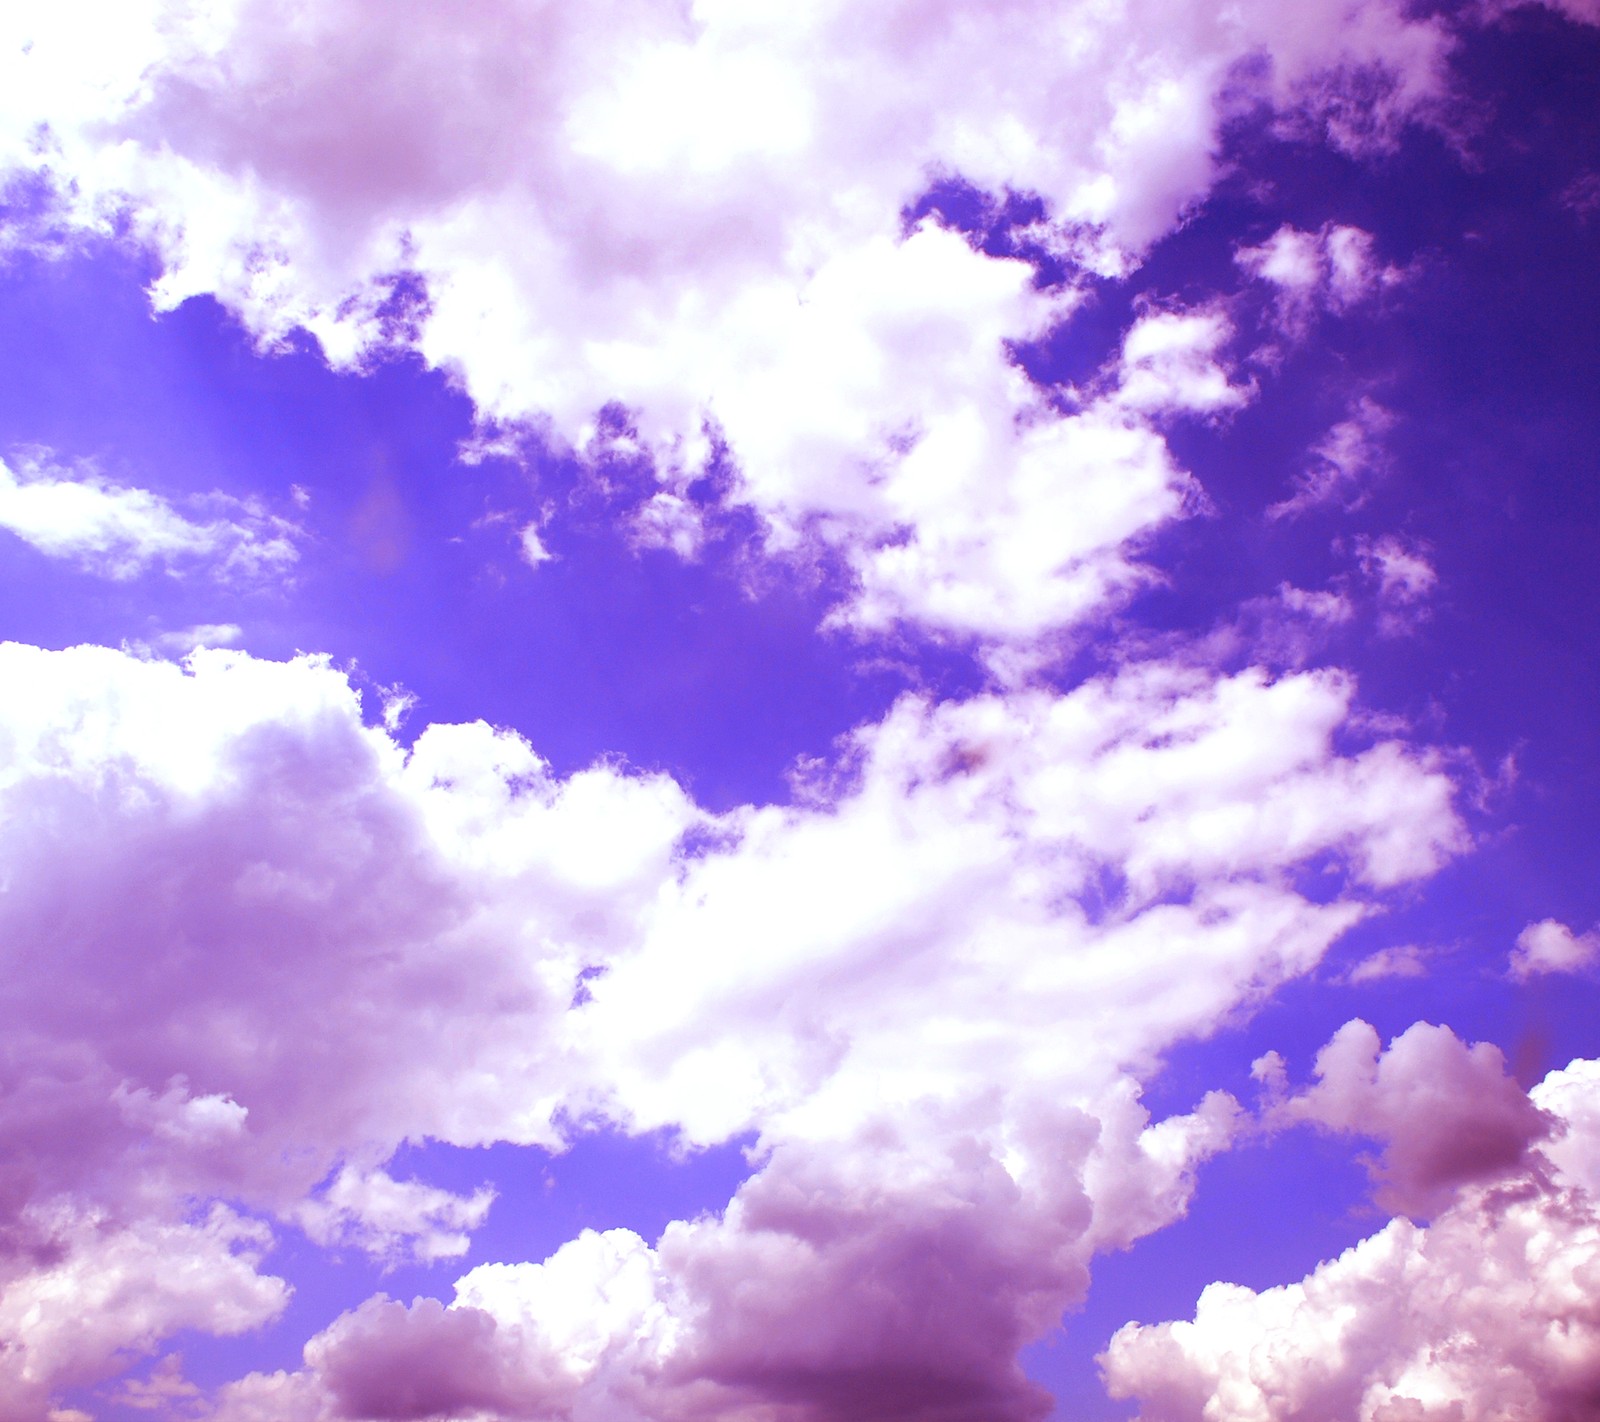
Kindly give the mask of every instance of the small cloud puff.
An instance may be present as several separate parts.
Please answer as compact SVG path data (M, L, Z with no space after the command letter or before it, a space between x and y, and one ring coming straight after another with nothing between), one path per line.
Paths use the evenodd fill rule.
M1419 978L1427 975L1432 954L1428 949L1412 944L1387 947L1369 955L1352 966L1344 976L1343 981L1352 986L1378 981L1400 978Z
M1384 470L1382 439L1395 422L1392 414L1365 395L1356 401L1346 419L1339 422L1311 449L1312 461L1295 480L1293 496L1267 508L1268 520L1295 518L1312 510L1332 506L1351 513L1367 502L1373 477Z
M1283 335L1295 341L1305 338L1320 313L1345 314L1405 279L1402 270L1378 261L1372 234L1358 227L1328 223L1314 233L1286 224L1259 246L1239 248L1234 261L1248 274L1276 289L1274 320Z
M1510 956L1509 975L1514 981L1525 982L1537 976L1556 974L1574 974L1586 971L1600 958L1600 931L1594 930L1577 935L1566 925L1554 919L1547 919L1527 925L1519 935Z
M496 1196L492 1188L484 1187L465 1197L413 1180L397 1181L382 1170L360 1170L346 1164L320 1194L301 1203L294 1217L313 1241L324 1246L354 1245L367 1253L392 1262L411 1259L425 1264L462 1255L469 1246L471 1232L483 1223Z
M1394 534L1377 537L1363 536L1356 541L1356 554L1362 570L1377 586L1378 632L1384 637L1401 637L1413 633L1431 614L1426 602L1438 584L1438 575L1428 557L1430 550L1426 544L1406 541Z
M1114 403L1147 416L1182 413L1215 414L1241 407L1255 394L1252 387L1233 384L1220 354L1233 335L1232 325L1219 306L1186 310L1155 310L1141 315L1124 335Z

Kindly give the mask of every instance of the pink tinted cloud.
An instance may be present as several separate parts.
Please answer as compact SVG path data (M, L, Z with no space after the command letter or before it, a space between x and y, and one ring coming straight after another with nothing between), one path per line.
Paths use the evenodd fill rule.
M1423 1226L1401 1218L1297 1282L1259 1292L1219 1281L1202 1292L1193 1321L1124 1326L1100 1360L1112 1395L1139 1400L1141 1416L1155 1422L1198 1422L1221 1415L1271 1422L1577 1422L1592 1415L1600 1386L1600 1312L1593 1301L1600 1276L1600 1179L1591 1168L1600 1150L1600 1069L1588 1060L1553 1073L1519 1104L1495 1076L1499 1063L1415 1027L1389 1049L1411 1039L1407 1064L1380 1092L1404 1104L1377 1104L1392 1128L1422 1129L1426 1156L1439 1140L1419 1118L1428 1101L1474 1138L1472 1179ZM1449 1150L1431 1162L1411 1161L1427 1180L1459 1175ZM1498 1143L1486 1148L1468 1113L1482 1101ZM1424 1089L1399 1079L1431 1063L1431 1080ZM1526 1144L1520 1162L1509 1159L1519 1136ZM1347 1103L1323 1104L1342 1120ZM1530 1129L1541 1112L1549 1131ZM1368 1089L1373 1083L1364 1066L1357 1075ZM1442 1097L1453 1089L1460 1100L1451 1106Z
M1583 973L1600 957L1600 932L1574 933L1571 928L1555 919L1547 919L1527 925L1518 936L1509 959L1509 975L1520 983L1542 975Z
M1381 1157L1369 1166L1377 1186L1377 1199L1385 1208L1418 1217L1428 1217L1449 1202L1458 1186L1497 1178L1521 1166L1529 1148L1550 1135L1554 1122L1534 1106L1506 1071L1503 1054L1490 1043L1464 1044L1448 1028L1418 1022L1384 1048L1375 1030L1359 1018L1344 1025L1316 1056L1316 1084L1278 1102L1267 1117L1274 1123L1306 1122L1330 1131L1368 1137L1381 1143ZM1282 1062L1273 1054L1258 1061L1256 1074L1281 1089Z
M1047 1414L1050 1400L1017 1366L1020 1345L1048 1329L1085 1289L1102 1204L1129 1224L1128 1207L1147 1212L1133 1234L1155 1227L1186 1201L1198 1160L1227 1144L1233 1104L1218 1097L1196 1113L1151 1127L1142 1111L1101 1123L1074 1109L1040 1105L1030 1126L1054 1151L1022 1178L999 1158L982 1125L954 1126L925 1112L884 1118L862 1137L821 1147L781 1146L720 1217L673 1224L654 1248L624 1231L583 1235L541 1264L484 1266L461 1279L451 1308L420 1299L409 1308L378 1298L340 1319L306 1348L308 1371L290 1379L248 1378L223 1393L219 1422L242 1422L263 1395L294 1396L300 1417L451 1415L483 1407L511 1417L548 1415L755 1422L775 1415L829 1422L936 1416L1030 1422Z
M1165 408L1224 411L1248 397L1189 331L1187 353L1148 349L1158 329L1135 327L1121 395L1064 414L1032 388L1007 351L1070 317L1073 293L1039 291L1028 264L989 256L937 228L902 232L902 212L942 173L989 191L1038 193L1049 209L1035 235L1071 261L1125 269L1210 191L1223 126L1242 104L1319 112L1366 73L1386 75L1385 132L1421 116L1444 89L1445 28L1393 1L1235 4L1225 12L1160 0L1131 9L1022 0L984 7L896 2L863 14L832 3L769 12L718 3L681 7L627 0L574 8L491 3L463 11L407 0L375 19L363 0L328 0L292 11L253 0L207 11L130 0L110 26L66 3L20 18L1 79L22 134L48 128L50 144L0 146L0 172L45 176L81 229L126 232L156 256L158 305L214 294L269 346L303 327L341 367L405 346L461 382L487 431L534 424L573 449L586 448L601 408L622 401L662 485L634 533L692 557L699 543L681 494L713 453L712 426L739 471L730 496L762 519L775 556L821 539L861 582L835 621L875 637L903 622L1005 645L1031 643L1114 602L1148 576L1129 552L1139 536L1182 514L1187 480L1143 418ZM1319 248L1329 293L1353 300L1372 264L1342 228ZM396 319L392 299L402 278L427 296Z
M1144 664L1061 693L989 694L939 706L913 696L852 736L809 795L708 817L669 779L603 766L557 778L522 739L481 724L427 727L408 749L367 718L346 677L315 657L279 664L212 649L179 666L97 647L0 647L0 682L31 689L0 707L0 853L14 889L0 900L12 970L4 1024L0 1316L21 1319L44 1297L140 1299L0 1356L12 1416L34 1422L56 1388L102 1376L183 1326L230 1332L274 1316L285 1294L261 1260L278 1225L390 1259L450 1257L491 1204L383 1169L403 1139L560 1145L563 1115L707 1143L754 1131L760 1170L721 1218L677 1223L654 1243L618 1235L580 1239L542 1264L497 1265L463 1279L458 1303L493 1317L494 1329L384 1304L330 1330L305 1372L243 1381L226 1396L226 1416L322 1417L351 1397L398 1410L448 1395L483 1402L442 1359L491 1347L504 1372L609 1415L622 1399L645 1415L848 1417L847 1395L914 1410L919 1369L997 1415L1031 1416L1039 1397L1016 1372L1015 1353L1082 1294L1090 1262L1182 1214L1198 1162L1233 1138L1236 1110L1225 1096L1156 1123L1139 1103L1139 1081L1171 1044L1204 1033L1315 963L1385 889L1429 874L1466 843L1438 757L1393 741L1340 752L1354 689L1348 677ZM361 1358L416 1329L416 1390L379 1394L387 1368ZM1343 893L1314 903L1294 888L1294 868L1314 857L1341 865ZM162 1259L193 1259L182 1290L162 1292ZM711 847L686 857L679 842L692 829L713 830ZM1086 884L1106 886L1094 916L1079 902Z

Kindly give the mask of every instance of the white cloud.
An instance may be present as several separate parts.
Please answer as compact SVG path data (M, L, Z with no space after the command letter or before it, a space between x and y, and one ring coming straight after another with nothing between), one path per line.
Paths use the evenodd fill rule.
M0 1364L0 1406L8 1418L44 1417L52 1394L61 1387L94 1382L181 1329L194 1329L217 1335L239 1334L274 1319L287 1302L289 1291L284 1282L258 1271L271 1236L265 1226L217 1205L195 1220L119 1220L109 1212L58 1200L29 1207L6 1225L5 1257L0 1269L0 1334L7 1342Z
M40 462L28 462L14 470L0 462L0 525L47 556L70 561L87 571L115 579L131 579L156 566L175 573L197 566L221 581L254 581L283 577L298 557L297 528L254 503L214 493L196 502L200 510L216 515L203 521L186 516L163 497L143 489L115 484L89 469L70 473Z
M524 561L530 566L537 568L540 564L550 561L553 557L542 541L538 524L530 523L522 528L518 536L518 546Z
M0 169L48 174L75 222L104 233L121 224L158 255L157 305L213 293L266 343L304 326L338 365L405 343L462 383L489 428L527 421L580 449L603 405L627 404L669 493L723 435L741 474L730 495L768 521L775 550L817 538L843 552L862 588L839 620L868 632L907 618L943 634L1017 643L1079 619L1137 579L1123 544L1177 515L1182 485L1160 440L1127 415L1157 400L1219 410L1243 397L1201 360L1132 370L1120 413L1055 414L1010 364L1006 349L1067 316L1071 299L1035 290L1025 264L983 256L946 232L900 233L901 212L938 176L954 174L986 191L1037 192L1047 203L1053 245L1102 266L1126 266L1206 195L1217 170L1220 127L1239 105L1324 112L1359 74L1389 80L1377 126L1400 126L1442 93L1446 31L1391 0L1241 3L1215 12L1165 0L1122 7L1023 0L985 8L898 0L867 15L834 0L787 8L623 1L533 9L499 0L466 13L408 0L377 19L363 0L328 0L287 11L259 0L188 6L80 1L8 16L0 88ZM1330 242L1326 257L1337 290L1367 280L1357 247ZM647 517L640 532L693 553L686 525Z
M1591 1165L1600 1155L1600 1066L1583 1060L1550 1075L1531 1093L1532 1105L1550 1113L1566 1130L1527 1154L1515 1175L1468 1187L1425 1228L1401 1218L1296 1283L1258 1292L1228 1283L1213 1283L1201 1294L1194 1321L1125 1326L1101 1359L1112 1395L1138 1398L1144 1418L1178 1422L1223 1416L1258 1422L1569 1422L1591 1414L1600 1379L1600 1317L1593 1306L1593 1280L1600 1275L1600 1181ZM1460 1093L1448 1114L1468 1123L1477 1083L1458 1077L1433 1083L1419 1076L1408 1089L1417 1108L1448 1103L1452 1090Z
M56 653L0 647L0 677L32 690L0 711L0 925L12 952L0 1073L0 1148L16 1192L0 1195L0 1246L38 1210L109 1211L133 1230L179 1229L178 1200L220 1198L388 1258L449 1256L489 1203L387 1175L382 1164L404 1139L561 1145L561 1119L675 1132L689 1144L757 1134L756 1173L722 1219L680 1223L642 1249L675 1361L657 1401L706 1393L731 1417L784 1398L822 1418L871 1337L891 1339L874 1375L888 1388L917 1361L948 1357L948 1379L1006 1412L1031 1407L1013 1355L1083 1292L1089 1261L1182 1213L1197 1163L1231 1139L1237 1110L1220 1095L1169 1121L1150 1121L1138 1084L1174 1043L1210 1032L1316 962L1385 890L1427 874L1466 844L1439 761L1393 741L1336 752L1350 725L1351 682L1327 672L1278 677L1149 664L1077 688L935 705L910 697L842 745L831 771L793 803L705 815L669 780L602 765L559 779L522 739L481 724L427 727L406 752L383 725L366 725L348 680L316 658L278 665L220 649L195 652L184 667L91 647ZM650 1389L612 1325L579 1310L559 1325L609 1340L576 1388L598 1412ZM325 1376L253 1380L231 1394L233 1415L316 1416L338 1369ZM521 1343L498 1303L489 1322L438 1325L485 1332L514 1377L525 1345L541 1371L553 1320L542 1312ZM426 1308L373 1313L379 1334L434 1326ZM945 1270L949 1316L916 1313L934 1266ZM1337 866L1314 902L1295 887L1308 860ZM64 1372L38 1371L42 1390L113 1363L105 1350ZM17 1289L34 1288L39 1269L4 1248ZM117 1347L150 1349L162 1335L155 1322Z
M1378 630L1383 636L1404 636L1413 633L1429 615L1428 601L1438 583L1438 576L1428 556L1430 549L1424 544L1407 540L1395 535L1384 535L1376 538L1364 536L1356 540L1356 551L1362 570L1377 586Z
M362 1171L346 1164L320 1194L300 1204L294 1216L311 1240L326 1247L351 1244L388 1261L409 1257L426 1263L465 1254L472 1231L484 1222L496 1193L488 1186L463 1197L415 1180L397 1181L381 1170Z
M1306 338L1317 318L1324 312L1346 313L1405 280L1405 272L1376 258L1374 236L1361 228L1329 222L1313 233L1286 223L1258 246L1238 248L1234 260L1246 273L1276 288L1275 319L1284 337L1297 341Z
M1214 414L1246 404L1253 391L1230 383L1228 368L1217 357L1234 333L1230 321L1220 308L1147 312L1138 318L1124 337L1116 402L1123 407L1148 415L1171 413Z
M1407 944L1383 948L1367 956L1351 967L1343 980L1352 985L1397 978L1416 978L1426 976L1429 970L1430 951L1418 945Z
M243 637L243 628L234 623L204 623L156 634L153 645L160 651L169 655L184 656L198 648L211 647L226 647L236 645Z
M1600 931L1576 934L1567 926L1553 918L1530 924L1519 934L1510 957L1509 972L1513 979L1521 982L1540 975L1580 973L1592 965L1600 955Z

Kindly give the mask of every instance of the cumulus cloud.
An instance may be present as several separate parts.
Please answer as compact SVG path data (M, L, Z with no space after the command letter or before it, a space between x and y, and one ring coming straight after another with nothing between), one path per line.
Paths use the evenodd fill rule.
M1342 1027L1316 1057L1316 1085L1276 1103L1269 1119L1278 1124L1308 1122L1330 1131L1368 1136L1382 1144L1381 1158L1371 1164L1379 1203L1394 1211L1425 1217L1446 1204L1460 1185L1494 1178L1522 1164L1528 1147L1548 1135L1551 1124L1507 1074L1503 1055L1492 1043L1464 1044L1447 1028L1419 1022L1382 1049L1377 1032L1358 1018ZM1256 1074L1272 1087L1281 1087L1283 1066L1274 1053L1256 1062Z
M62 1387L95 1381L125 1365L129 1355L147 1351L183 1328L224 1336L242 1333L274 1318L288 1301L288 1286L258 1269L271 1237L266 1227L217 1204L194 1219L118 1219L118 1213L61 1198L31 1203L5 1223L4 1257L0 1261L0 1337L7 1343L0 1365L0 1400L6 1416L22 1419L44 1418L53 1394Z
M1125 1326L1101 1359L1112 1395L1137 1398L1147 1422L1183 1422L1222 1415L1260 1422L1347 1422L1573 1422L1591 1415L1600 1384L1600 1315L1593 1304L1600 1261L1600 1063L1579 1061L1551 1074L1518 1104L1506 1088L1493 1086L1495 1064L1448 1046L1429 1028L1415 1042L1418 1055L1455 1057L1431 1094L1438 1105L1453 1087L1463 1094L1449 1115L1466 1124L1470 1105L1488 1085L1493 1118L1545 1112L1555 1131L1491 1181L1470 1184L1425 1227L1401 1218L1296 1283L1260 1291L1220 1282L1203 1291L1193 1321ZM1424 1100L1397 1080L1389 1085L1420 1109Z
M1121 1243L1166 1219L1188 1197L1194 1164L1228 1141L1233 1104L1219 1094L1193 1114L1152 1126L1131 1098L1105 1122L1042 1100L1008 1148L1029 1154L1030 1170L1008 1166L976 1111L955 1129L916 1109L828 1149L786 1144L718 1217L674 1223L654 1247L628 1231L586 1232L540 1264L482 1265L458 1281L454 1302L369 1300L310 1342L300 1378L250 1378L224 1392L219 1418L248 1418L262 1394L294 1397L293 1417L314 1417L330 1403L340 1415L387 1418L481 1410L508 1416L760 1418L773 1411L821 1419L912 1418L937 1410L954 1417L1037 1419L1049 1403L1015 1363L1021 1344L1049 1327L1087 1282L1087 1257L1107 1240L1094 1229L1097 1204L1137 1203L1143 1213L1118 1217L1109 1232Z
M188 517L157 493L115 483L88 469L69 472L32 460L14 470L0 462L0 525L48 557L66 560L100 576L126 581L156 567L175 573L199 567L218 580L251 582L283 577L297 559L299 529L289 521L272 515L256 502L214 493L193 502L202 519Z
M347 679L314 658L280 666L217 650L194 653L187 668L93 647L53 654L14 645L0 649L5 685L29 687L0 713L0 787L9 991L0 1061L0 1311L17 1321L36 1292L75 1297L70 1327L82 1333L85 1303L111 1288L120 1240L171 1240L126 1257L196 1295L170 1325L119 1302L89 1308L113 1340L98 1351L0 1353L0 1379L24 1377L39 1397L152 1344L176 1328L241 1317L229 1290L255 1289L253 1322L271 1315L283 1286L254 1271L266 1226L186 1223L184 1200L226 1199L382 1254L449 1255L488 1204L373 1173L405 1136L554 1141L552 1080L537 1084L589 936L615 934L667 871L674 842L697 814L669 781L594 770L555 784L523 743L482 726L434 728L406 755L382 729L367 728ZM204 1245L218 1257L174 1276L173 1260ZM159 1278L128 1283L129 1297L162 1298ZM49 1261L69 1244L70 1288ZM56 1220L105 1220L71 1233ZM41 1415L19 1401L6 1416Z
M194 9L153 0L117 6L108 20L87 0L7 18L0 168L52 183L68 220L95 232L126 232L156 254L158 306L213 293L267 344L309 329L337 365L405 346L460 380L489 430L527 423L582 449L600 409L620 400L671 496L723 440L740 474L728 495L763 518L775 551L817 539L841 552L862 586L840 621L868 632L908 619L943 634L1018 642L1071 622L1130 583L1124 543L1176 515L1180 484L1161 441L1132 416L1156 400L1218 410L1243 398L1197 356L1137 350L1172 331L1136 327L1124 404L1063 416L1016 371L1007 352L1070 314L1071 292L1041 290L1027 262L987 255L926 223L902 232L902 215L935 180L954 175L987 193L1037 193L1044 244L1079 261L1124 268L1205 196L1216 174L1222 125L1245 108L1325 114L1343 92L1382 77L1385 102L1359 106L1386 130L1425 112L1443 91L1447 31L1394 0L1281 6L1257 0L1215 13L1161 0L1124 9L1018 0L995 8L895 3L865 16L833 1L776 12L705 0L691 7L624 0L579 9L497 3L462 13L411 0L376 21L363 0L329 0L294 10L243 0ZM640 535L692 555L698 544L679 504L650 504ZM1368 281L1361 244L1333 232L1322 245L1331 291Z
M598 1254L596 1297L615 1299L607 1259L641 1257L672 1364L658 1394L634 1331L578 1311L511 1327L506 1297L472 1292L511 1378L526 1364L566 1389L573 1367L546 1357L550 1329L588 1329L577 1391L661 1416L669 1398L735 1416L783 1404L800 1416L850 1416L844 1398L877 1394L911 1408L910 1377L926 1364L1002 1416L1035 1408L1014 1354L1082 1293L1090 1258L1158 1228L1184 1210L1197 1163L1232 1139L1237 1111L1225 1096L1153 1122L1137 1085L1173 1043L1210 1032L1316 962L1385 891L1430 873L1466 842L1438 759L1394 741L1350 745L1352 683L1328 671L1278 677L1148 663L1064 692L901 702L798 786L796 802L706 815L669 779L604 765L558 779L522 739L480 724L427 727L407 751L323 660L269 663L217 648L181 666L93 647L57 652L0 647L0 682L32 688L0 709L0 927L11 950L0 1090L0 1311L48 1286L53 1219L106 1218L75 1266L90 1272L107 1241L171 1232L232 1260L197 1272L176 1326L228 1328L270 1315L282 1286L254 1268L267 1219L388 1258L450 1256L490 1203L383 1169L402 1140L560 1146L573 1121L675 1133L688 1146L754 1135L756 1172L724 1214ZM124 1311L108 1346L27 1364L29 1396L7 1414L33 1419L50 1391L160 1343L168 1324ZM341 1373L334 1369L241 1383L229 1415L318 1416ZM1306 897L1297 876L1307 861L1340 866L1340 892ZM258 1218L182 1215L183 1201L229 1200ZM399 1315L372 1305L373 1329L388 1338Z
M1116 401L1123 407L1146 414L1177 413L1213 414L1239 407L1251 397L1250 389L1233 384L1218 354L1234 334L1224 311L1215 308L1192 310L1158 310L1144 313L1124 336Z
M1591 966L1600 955L1600 932L1575 933L1566 925L1554 919L1548 919L1527 925L1519 934L1510 957L1509 972L1513 980L1524 981L1541 975L1579 973Z

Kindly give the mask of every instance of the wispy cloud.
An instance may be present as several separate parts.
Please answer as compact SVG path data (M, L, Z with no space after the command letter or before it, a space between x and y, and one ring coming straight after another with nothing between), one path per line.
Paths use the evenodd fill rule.
M74 564L88 573L126 581L156 568L175 575L197 570L220 582L253 583L282 580L298 558L299 527L267 511L259 502L213 493L189 501L188 514L157 493L111 481L89 467L67 469L36 456L11 467L0 462L0 526L47 556Z

